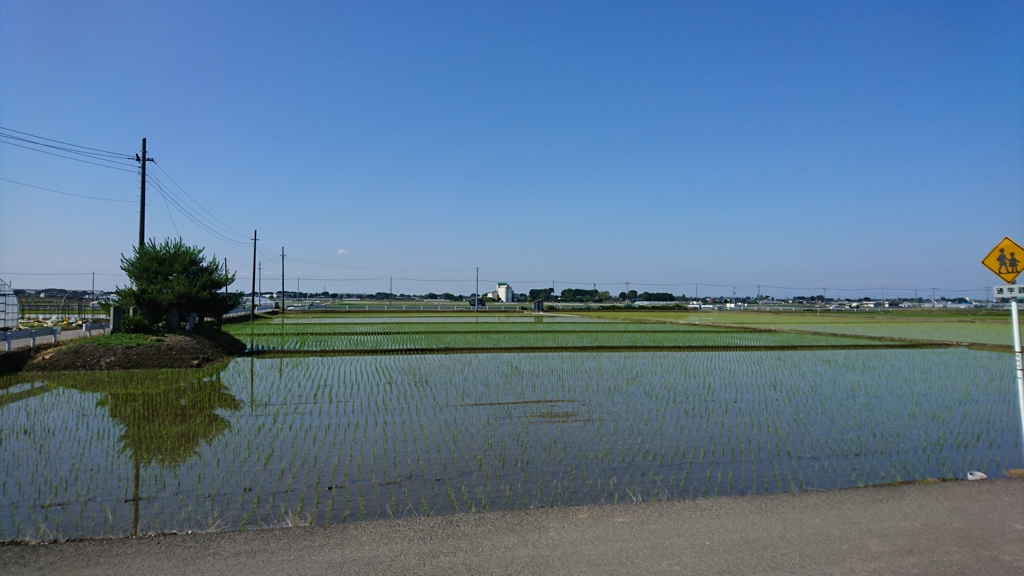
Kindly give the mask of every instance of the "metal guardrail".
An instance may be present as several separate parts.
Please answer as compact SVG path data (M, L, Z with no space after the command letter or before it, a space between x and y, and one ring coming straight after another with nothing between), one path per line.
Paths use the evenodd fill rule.
M110 322L96 322L94 323L87 323L83 324L82 328L85 333L86 337L91 337L93 331L99 331L103 334L106 334L110 329Z
M52 336L52 342L56 342L58 335L62 332L60 327L25 330L4 332L0 337L0 341L4 342L5 351L11 351L11 343L16 340L31 339L31 346L35 347L37 337L44 336Z
M239 308L224 314L223 318L233 318L241 316L246 316L250 315L250 310L247 306L246 308ZM276 309L272 306L256 307L255 313L267 313Z

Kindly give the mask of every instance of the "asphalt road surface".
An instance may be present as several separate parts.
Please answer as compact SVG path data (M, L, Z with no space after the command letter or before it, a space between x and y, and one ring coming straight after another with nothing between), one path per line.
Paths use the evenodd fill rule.
M741 497L706 498L697 500L557 508L379 521L317 527L90 541L45 545L0 547L0 574L114 575L143 574L635 574L1024 574L1024 480L1001 479Z

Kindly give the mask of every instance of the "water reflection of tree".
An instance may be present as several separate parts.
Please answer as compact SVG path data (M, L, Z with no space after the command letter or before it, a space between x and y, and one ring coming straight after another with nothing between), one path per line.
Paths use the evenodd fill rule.
M242 407L241 401L234 397L221 382L219 374L214 378L164 385L141 382L136 385L112 390L98 402L98 406L106 408L110 416L124 427L120 437L121 453L128 452L136 463L144 465L156 465L175 468L197 453L200 445L210 443L218 436L230 429L230 422L218 414L216 410L237 411Z
M130 455L134 466L133 497L127 501L133 504L132 534L137 535L139 529L140 467L155 465L168 468L176 468L198 453L201 445L210 444L219 436L231 428L230 422L216 411L236 412L242 408L242 402L230 393L220 380L220 372L204 371L191 372L185 379L178 371L108 375L107 379L99 380L88 378L64 385L84 391L104 393L96 405L106 409L110 417L122 426L123 431L119 438L120 453Z

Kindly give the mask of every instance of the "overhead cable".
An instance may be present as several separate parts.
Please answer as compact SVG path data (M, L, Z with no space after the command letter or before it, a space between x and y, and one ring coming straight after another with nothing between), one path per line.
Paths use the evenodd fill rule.
M226 231L229 231L234 234L245 237L245 235L231 227L218 218L190 195L180 184L163 169L161 165L154 160L153 162L162 173L198 207L212 218L225 227Z
M203 230L223 241L236 245L246 245L246 242L230 238L211 227L201 220L186 207L182 205L174 195L166 190L164 186L158 180L150 179L147 174L147 179L162 196L191 221Z
M136 172L136 169L123 168L82 159L58 154L44 150L37 149L0 139L0 143L54 156L97 166L131 173ZM131 166L130 164L114 163L123 166Z
M70 196L94 200L125 203L135 203L135 200L125 200L106 198L70 193L43 187L28 184L4 178L0 178L0 180L26 187L55 193Z
M95 152L98 152L120 157L133 158L130 154L119 153L101 149L74 144L28 133L0 126L0 131L5 131L14 133L29 137L74 147Z
M411 272L431 274L446 272L465 272L474 269L470 268L463 268L444 270L412 270L392 269L366 268L366 266L350 266L342 264L336 264L328 262L318 262L314 260L308 260L301 258L290 257L286 259L296 262L326 266L331 266L331 268L337 268L349 270L368 270L376 272Z
M221 237L230 237L238 241L245 239L244 235L216 223L197 212L186 202L171 190L154 174L147 174L147 181L151 182L170 197L174 199L175 203L183 211L187 211L191 216L204 222L206 229L216 229Z

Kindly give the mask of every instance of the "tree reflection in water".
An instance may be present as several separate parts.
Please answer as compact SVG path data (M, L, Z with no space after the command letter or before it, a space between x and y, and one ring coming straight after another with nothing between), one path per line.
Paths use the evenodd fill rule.
M198 373L195 379L168 381L159 378L146 382L124 382L103 391L107 394L96 404L106 409L110 417L122 425L123 432L119 438L121 454L128 453L134 464L134 485L131 500L133 504L132 536L139 533L140 466L156 466L175 469L198 452L201 445L210 444L219 436L231 428L230 422L215 411L237 412L242 406L242 402L232 395L223 384L218 371L215 375Z

